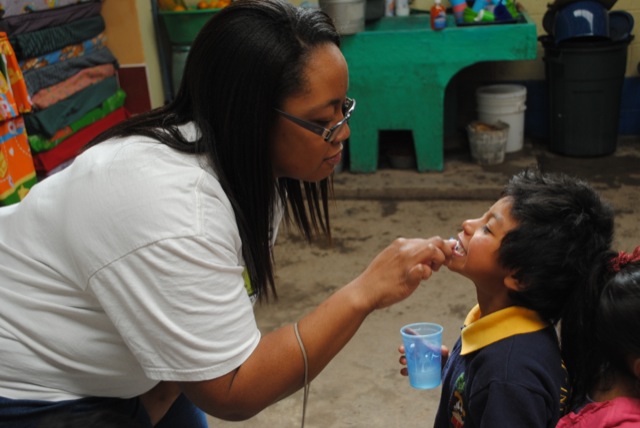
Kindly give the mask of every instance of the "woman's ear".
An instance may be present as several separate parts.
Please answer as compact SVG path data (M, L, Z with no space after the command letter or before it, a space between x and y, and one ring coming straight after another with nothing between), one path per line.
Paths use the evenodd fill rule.
M515 271L510 271L507 275L504 280L504 284L509 290L516 291L521 291L520 282L515 276Z

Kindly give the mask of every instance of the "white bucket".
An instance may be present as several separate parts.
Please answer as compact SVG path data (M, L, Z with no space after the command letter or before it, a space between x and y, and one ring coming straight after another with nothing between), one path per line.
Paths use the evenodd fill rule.
M521 85L509 84L499 84L481 87L476 90L477 109L479 121L491 124L501 121L509 124L509 131L506 149L506 153L516 152L523 148L524 134L524 113L526 109L526 87Z
M355 34L364 30L365 26L365 16L366 4L365 0L319 0L319 5L321 9L331 17L339 33L343 35Z

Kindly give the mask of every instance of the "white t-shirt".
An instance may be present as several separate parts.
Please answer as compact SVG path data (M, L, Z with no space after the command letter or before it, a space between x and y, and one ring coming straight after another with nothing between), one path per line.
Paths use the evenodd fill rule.
M242 246L232 207L212 170L201 157L181 153L146 137L131 138L103 142L77 157L71 166L36 185L21 203L0 209L0 396L17 399L61 400L89 396L132 397L151 389L159 380L196 381L219 377L241 365L258 345L260 335L243 279ZM194 139L195 127L189 124L181 130ZM279 209L274 226L273 240L282 214Z

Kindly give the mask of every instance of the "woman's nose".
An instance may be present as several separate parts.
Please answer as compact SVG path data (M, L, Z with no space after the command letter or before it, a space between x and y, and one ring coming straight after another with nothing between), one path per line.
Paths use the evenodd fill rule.
M338 131L338 133L331 143L332 144L334 145L341 144L349 138L350 134L350 127L348 123L349 122L347 122L342 125Z

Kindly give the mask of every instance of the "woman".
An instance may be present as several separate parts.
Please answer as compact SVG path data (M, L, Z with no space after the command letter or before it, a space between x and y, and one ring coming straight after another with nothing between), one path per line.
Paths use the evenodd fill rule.
M40 415L49 416L52 412L109 411L127 415L149 426L207 426L203 412L228 420L243 420L305 386L344 347L370 312L405 299L452 254L441 238L397 240L381 252L361 274L296 323L261 336L252 311L252 299L276 298L272 250L281 217L295 224L309 240L318 233L330 236L327 202L331 192L330 177L350 133L347 122L357 103L347 97L348 69L339 47L340 39L328 16L319 11L299 9L281 0L240 0L216 14L194 40L176 99L167 106L136 117L106 132L68 168L39 183L20 204L0 210L0 391L0 416L15 426L35 426ZM25 423L17 425L16 413Z

